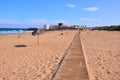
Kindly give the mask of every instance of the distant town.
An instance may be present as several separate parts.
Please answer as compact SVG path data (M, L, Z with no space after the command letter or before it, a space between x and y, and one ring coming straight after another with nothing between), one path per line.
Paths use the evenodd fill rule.
M58 23L58 25L50 25L46 24L40 29L46 31L59 30L66 30L67 29L72 30L70 29L75 30L79 30L77 29L82 30L88 29L91 30L101 30L114 31L120 31L120 25L116 25L104 26L90 27L85 26L87 25L66 25L63 23ZM28 30L36 30L39 28L28 28Z
M55 30L68 29L83 29L87 27L86 25L69 25L71 26L67 25L64 25L64 23L58 23L58 25L44 25L43 28L45 30Z

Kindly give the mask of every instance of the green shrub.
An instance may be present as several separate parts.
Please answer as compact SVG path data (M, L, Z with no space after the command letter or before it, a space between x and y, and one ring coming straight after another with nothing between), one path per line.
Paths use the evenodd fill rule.
M95 27L91 29L94 30L101 30L114 31L120 31L120 25L115 26L117 25L113 25L111 26L107 26Z

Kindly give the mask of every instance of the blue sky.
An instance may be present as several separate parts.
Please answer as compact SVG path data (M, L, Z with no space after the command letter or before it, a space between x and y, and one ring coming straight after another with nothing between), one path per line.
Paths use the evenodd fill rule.
M0 27L21 27L29 27L29 26L33 27L38 26L42 26L45 24L56 24L60 22L62 22L66 24L67 25L86 25L90 27L94 26L109 25L119 25L120 23L120 5L120 0L0 0ZM13 26L10 26L11 25Z

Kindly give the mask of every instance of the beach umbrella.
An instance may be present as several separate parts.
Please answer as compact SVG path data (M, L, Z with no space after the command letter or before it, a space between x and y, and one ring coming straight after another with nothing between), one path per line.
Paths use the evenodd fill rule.
M37 44L39 47L39 35L44 31L40 29L34 29L34 31L32 33L33 36L37 35Z

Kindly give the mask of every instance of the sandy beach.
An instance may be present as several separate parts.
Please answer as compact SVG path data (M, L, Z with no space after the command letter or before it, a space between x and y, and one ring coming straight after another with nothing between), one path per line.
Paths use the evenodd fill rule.
M64 55L67 49L72 41L74 36L76 33L76 31L49 31L44 33L39 36L40 42L39 42L40 44L38 48L37 43L37 36L32 36L31 33L12 34L6 35L0 35L0 80L49 80L51 77L58 64ZM59 35L62 33L63 33L63 35ZM17 46L22 46L20 47L15 47Z
M57 66L64 55L69 46L73 39L77 31L49 31L42 34L41 33L39 37L40 41L39 44L39 48L37 44L37 36L32 36L31 33L12 34L6 35L0 35L0 80L49 80L57 67ZM120 32L114 31L82 31L80 35L85 58L89 76L90 80L119 80L120 78ZM17 46L21 46L22 47L17 47ZM63 33L63 35L60 34Z
M91 80L120 80L120 32L114 31L85 31L81 33L81 36L84 52L87 66L90 79Z

